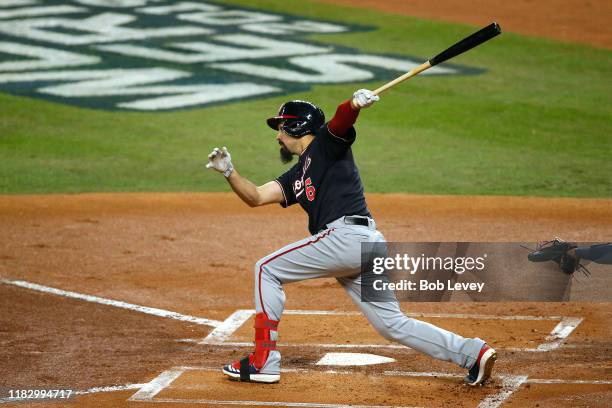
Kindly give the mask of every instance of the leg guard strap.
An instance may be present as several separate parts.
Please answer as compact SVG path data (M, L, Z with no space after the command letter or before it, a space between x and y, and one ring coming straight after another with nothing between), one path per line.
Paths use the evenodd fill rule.
M276 348L276 341L268 340L255 340L255 349L258 350L275 350Z
M255 318L254 327L256 329L264 329L276 331L279 323L279 321L272 320L268 319L267 315L261 312L256 314Z
M249 358L248 356L240 360L240 381L250 381L250 369Z

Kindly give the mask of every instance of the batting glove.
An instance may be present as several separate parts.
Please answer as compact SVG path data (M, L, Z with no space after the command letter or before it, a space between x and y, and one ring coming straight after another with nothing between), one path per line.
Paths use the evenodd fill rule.
M353 94L352 103L354 107L361 109L362 108L367 108L380 99L378 95L374 95L371 90L364 89L360 89Z
M225 177L229 177L232 173L234 169L233 165L231 161L231 156L226 147L221 148L223 149L214 148L212 152L208 155L208 162L206 166L207 169L213 169L224 174Z

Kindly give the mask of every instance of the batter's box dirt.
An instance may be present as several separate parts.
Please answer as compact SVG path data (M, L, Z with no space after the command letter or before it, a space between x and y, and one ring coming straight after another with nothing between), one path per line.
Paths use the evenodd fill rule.
M281 383L275 384L266 384L244 383L228 380L218 369L194 367L177 367L162 373L130 398L130 401L176 404L202 404L218 406L224 405L335 408L350 406L355 407L438 407L442 406L465 407L498 406L489 404L493 401L503 401L524 381L526 377L513 377L485 387L470 387L463 384L461 379L451 375L435 377L424 373L409 375L396 374L370 375L361 373L345 372L297 370L282 373Z
M507 406L521 407L558 408L591 407L589 408L602 407L600 408L609 407L612 400L612 383L603 384L583 383L570 383L572 382L544 384L538 383L538 379L532 382L528 381L519 388L506 402Z
M505 316L450 314L415 314L411 316L467 337L481 337L497 348L521 351L548 351L559 347L580 323L583 318L554 316ZM307 346L333 348L364 348L368 347L393 348L405 348L385 340L374 330L360 313L298 310L285 310L279 329L282 346ZM252 344L254 310L238 310L205 338L200 343L233 346L244 346Z

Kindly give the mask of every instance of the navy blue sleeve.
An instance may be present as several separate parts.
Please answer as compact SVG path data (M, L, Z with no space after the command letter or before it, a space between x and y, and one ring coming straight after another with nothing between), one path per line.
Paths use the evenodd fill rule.
M340 136L333 134L329 129L328 125L326 124L318 131L316 137L319 138L319 143L323 152L325 153L328 158L335 160L343 157L356 139L356 132L354 127L350 127L344 135Z
M590 260L596 263L603 264L612 264L612 243L606 243L604 244L599 244L593 245L589 247L582 247L576 248L576 255L580 258Z
M280 176L275 180L281 188L284 198L284 202L280 204L283 207L287 207L297 203L297 200L294 193L293 188L293 182L295 181L298 164L292 166L289 170Z

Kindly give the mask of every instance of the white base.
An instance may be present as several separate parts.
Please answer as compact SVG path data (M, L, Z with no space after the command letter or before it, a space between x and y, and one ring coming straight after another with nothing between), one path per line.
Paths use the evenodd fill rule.
M332 366L361 366L391 363L396 361L395 359L383 356L373 354L357 353L326 353L315 365Z

